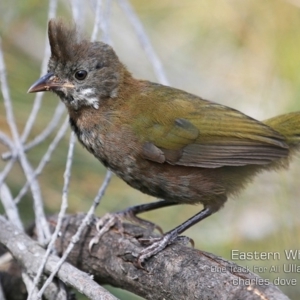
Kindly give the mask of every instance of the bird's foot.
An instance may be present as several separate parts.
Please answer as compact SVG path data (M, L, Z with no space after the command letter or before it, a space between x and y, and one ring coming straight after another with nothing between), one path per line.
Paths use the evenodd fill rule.
M113 227L117 225L118 231L123 235L124 230L118 213L110 214L112 213L106 213L102 218L98 220L95 226L97 231L96 235L90 240L89 245L89 250L91 253L92 247L96 244L98 244L102 236L107 232Z
M131 222L142 226L146 228L148 235L156 229L162 234L164 233L161 228L155 224L149 221L144 220L136 216L134 212L130 208L128 209L114 213L108 213L103 216L96 224L97 233L91 240L89 244L89 250L91 251L93 246L98 243L102 236L112 228L116 226L119 233L123 236L124 232L124 228L121 221L127 220Z
M138 257L137 262L138 267L144 269L143 264L147 259L155 255L160 252L164 249L169 245L177 241L185 245L189 243L194 247L194 242L191 238L184 236L178 236L178 232L170 231L162 237L145 239L141 238L140 237L139 242L142 244L151 245L141 251Z

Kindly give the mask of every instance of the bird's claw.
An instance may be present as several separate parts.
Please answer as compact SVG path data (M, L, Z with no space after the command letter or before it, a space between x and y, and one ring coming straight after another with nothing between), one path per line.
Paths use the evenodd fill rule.
M191 238L184 236L178 236L176 235L171 232L166 234L162 237L154 238L147 238L149 239L140 238L139 241L141 244L145 244L150 245L141 251L137 259L137 264L139 268L144 269L143 264L147 259L155 255L167 247L167 246L175 241L178 241L183 244L186 245L190 242L193 248L194 246L194 242Z
M91 240L89 243L89 251L91 252L93 246L98 243L102 236L107 232L113 227L117 225L118 231L123 237L124 233L124 228L121 221L125 219L140 225L148 229L149 234L156 229L158 231L163 234L161 227L149 221L144 220L136 216L132 211L128 210L118 212L114 213L109 213L105 215L99 220L97 221L96 226L97 232L95 236Z
M171 235L167 234L160 238L143 239L139 239L140 242L145 243L151 244L151 245L141 251L138 257L137 262L138 267L144 269L143 264L147 259L155 255L167 247L167 245L168 245L173 242L173 240L177 238L175 236L174 239Z
M116 225L117 225L118 229L118 230L121 234L123 236L124 229L122 225L121 219L118 213L113 214L107 213L109 214L104 215L101 219L97 221L96 226L97 233L96 234L91 240L89 243L89 251L91 252L94 245L99 243L99 241L103 235Z

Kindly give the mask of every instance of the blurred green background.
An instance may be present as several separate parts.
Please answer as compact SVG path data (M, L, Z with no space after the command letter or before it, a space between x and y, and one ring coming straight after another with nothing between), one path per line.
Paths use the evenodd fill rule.
M268 118L278 114L300 110L300 0L243 0L228 0L144 1L132 0L132 4L143 25L163 65L171 85L203 97L235 108L257 119ZM278 277L297 280L297 286L283 285L279 288L292 299L300 299L300 273L283 272L283 263L300 265L300 259L285 261L284 250L300 249L300 191L299 187L300 165L299 157L295 157L288 171L261 174L243 193L234 199L230 199L223 210L184 233L193 238L197 248L231 259L231 250L280 252L281 260L238 261L240 265L248 266L252 271L255 266L280 266L280 273L263 272L258 275L273 280ZM26 1L17 0L5 1L0 1L0 32L13 106L18 128L22 131L31 110L35 95L26 94L27 89L40 75L40 65L43 58L48 8L47 1L30 0ZM153 69L139 43L132 27L115 1L112 2L110 30L112 43L119 57L136 77L156 81ZM77 143L75 153L69 197L69 213L87 211L102 181L106 169ZM60 207L65 163L70 131L60 144L40 178L45 206L48 213L57 213ZM132 189L119 179L114 177L97 211L98 215L154 200L150 197ZM154 221L165 230L173 228L200 210L200 206L182 206L144 214L145 218ZM42 130L50 119L59 100L50 93L45 95L37 121L30 136L29 141ZM15 196L25 182L21 168L16 164L7 181ZM89 1L83 1L81 24L90 36L93 23L93 12ZM28 225L33 219L31 194L27 193L20 205L21 216ZM32 165L36 167L52 137L28 153ZM58 15L71 20L71 6L69 1L59 1ZM6 121L5 112L1 94L0 111L0 130L11 136ZM140 299L128 293L110 288L120 299ZM0 145L1 152L6 151L5 147ZM0 168L6 164L0 161Z

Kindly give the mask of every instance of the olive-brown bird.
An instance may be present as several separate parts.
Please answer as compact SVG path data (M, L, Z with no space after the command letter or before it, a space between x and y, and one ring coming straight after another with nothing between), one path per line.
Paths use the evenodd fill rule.
M75 27L69 28L59 20L50 20L49 25L49 37L51 52L47 74L32 85L28 92L51 91L57 94L67 107L70 118L71 127L84 147L128 184L139 191L164 200L131 208L126 211L135 215L141 212L177 204L203 204L204 208L190 219L157 239L150 240L151 245L142 250L139 257L139 263L159 252L176 239L185 230L220 209L230 195L237 193L260 171L274 169L287 166L290 157L300 146L300 112L286 114L261 122L233 109L201 98L181 90L147 81L135 79L120 61L112 48L107 44L79 38Z

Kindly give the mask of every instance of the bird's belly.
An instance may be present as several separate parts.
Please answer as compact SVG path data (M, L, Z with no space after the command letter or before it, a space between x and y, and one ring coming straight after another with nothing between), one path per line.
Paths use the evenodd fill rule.
M147 161L139 162L138 161L127 164L126 168L111 168L115 173L129 185L138 190L149 195L168 201L172 201L182 203L202 203L204 204L214 199L218 198L219 195L224 195L224 188L219 183L212 179L206 169L170 165L166 163L164 164L155 163Z

